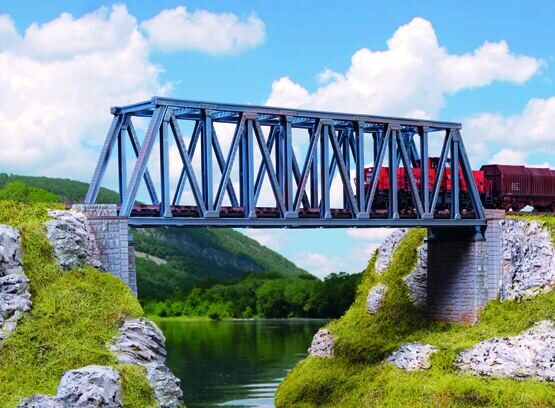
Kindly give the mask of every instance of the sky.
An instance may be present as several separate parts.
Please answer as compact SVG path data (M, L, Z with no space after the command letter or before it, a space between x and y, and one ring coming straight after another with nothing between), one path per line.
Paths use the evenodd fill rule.
M474 168L486 163L522 164L555 167L553 148L555 140L555 27L552 21L555 14L554 1L466 1L463 7L444 1L353 1L345 3L326 1L157 1L111 2L95 1L0 1L0 171L19 174L57 176L89 182L111 119L108 107L146 100L155 94L193 100L269 105L383 115L416 117L462 122L465 144ZM377 229L310 230L248 230L242 231L321 277L336 271L358 272L365 267L370 254L390 231ZM115 187L115 172L111 171L106 187ZM175 164L171 169L172 181L176 181L180 168ZM229 143L229 135L223 134L224 149ZM174 147L170 157L178 156Z

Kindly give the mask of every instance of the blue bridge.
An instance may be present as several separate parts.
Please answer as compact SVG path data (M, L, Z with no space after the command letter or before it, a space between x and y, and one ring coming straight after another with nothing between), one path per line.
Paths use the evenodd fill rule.
M94 204L113 152L117 159L119 194L118 216L127 217L130 226L170 226L325 228L334 227L485 227L486 219L461 135L461 125L457 123L365 115L276 108L271 107L200 102L154 97L149 101L111 109L113 118L84 204ZM461 207L461 182L458 177L452 177L452 192L448 205L438 210L438 197L447 167L460 170L472 204L471 209ZM170 143L176 144L181 172L177 186L170 186ZM442 147L434 179L430 180L428 164L429 143ZM399 205L399 170L403 167L411 201L410 205ZM389 173L385 204L379 208L375 205L381 171ZM342 199L332 201L332 183L335 176L340 178ZM261 207L258 203L265 180L269 187L271 202ZM137 195L143 182L151 204L138 204ZM148 165L159 167L159 186L154 182ZM144 126L145 118L150 121L143 137L139 139L137 122ZM365 177L364 166L367 161L373 163L374 170L370 177ZM132 171L128 178L128 151L135 154ZM304 154L295 146L308 145ZM224 155L224 140L229 147Z

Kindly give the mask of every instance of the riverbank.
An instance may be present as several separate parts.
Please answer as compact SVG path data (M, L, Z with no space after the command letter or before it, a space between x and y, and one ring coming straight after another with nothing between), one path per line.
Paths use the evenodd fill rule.
M371 260L365 272L354 304L341 319L333 321L324 327L329 331L321 336L331 347L319 347L327 358L309 357L295 367L280 386L276 398L276 407L302 406L307 407L333 406L337 407L370 406L461 407L487 406L508 407L555 407L555 386L534 372L553 364L549 352L550 343L533 343L519 349L510 349L497 358L495 349L477 357L484 371L491 364L497 369L504 364L509 368L516 364L516 379L509 376L482 376L478 373L462 372L456 363L464 352L483 342L490 341L503 349L499 342L508 343L540 323L555 318L555 293L548 280L541 281L550 271L537 271L531 258L535 254L539 256L537 241L543 228L553 233L543 238L542 249L553 236L555 219L531 217L525 220L529 225L505 227L509 230L524 230L523 236L513 236L515 248L507 248L504 259L511 263L514 255L529 261L517 264L514 268L520 268L518 276L528 276L530 285L545 284L530 296L523 296L490 302L482 313L480 322L476 326L427 321L424 307L413 304L405 278L415 271L425 234L424 230L411 230L400 242L387 268L378 274L376 266L377 258ZM408 343L414 348L422 346L432 350L431 356L416 356L422 366L411 372L387 361ZM524 368L517 366L533 356L535 352L527 347L545 350L545 354ZM389 288L374 310L375 290L378 286ZM509 285L513 283L510 277L504 282ZM515 354L519 357L513 362L509 361ZM510 266L506 272L512 276ZM539 228L533 221L542 223ZM553 248L549 252L553 256Z

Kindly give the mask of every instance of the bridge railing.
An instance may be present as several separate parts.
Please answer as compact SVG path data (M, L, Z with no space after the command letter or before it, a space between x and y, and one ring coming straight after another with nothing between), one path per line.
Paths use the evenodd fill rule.
M117 158L120 216L130 217L130 223L138 225L185 225L286 227L391 226L483 225L486 219L460 132L461 126L456 123L242 105L207 103L155 97L149 101L112 109L113 118L85 202L95 203L112 151L117 150ZM438 203L446 168L459 169L465 184L465 192L470 198L472 209L461 208L461 179L452 176L449 203L441 208ZM175 142L182 170L175 186L170 185L170 138ZM429 172L429 140L432 136L442 143L433 181ZM159 170L156 184L147 166L158 144ZM151 119L143 139L139 140L133 119L144 117ZM146 187L152 206L136 206L137 196L142 181ZM265 181L270 187L272 205L258 205ZM332 183L337 174L341 182L340 205L333 196ZM127 172L128 150L133 151L136 159L129 178ZM380 173L388 171L388 187L379 189ZM220 135L219 123L233 128L233 135ZM368 178L364 170L367 159L372 159L374 169ZM404 191L403 202L399 203L399 181L409 186ZM398 180L398 168L403 168L406 180ZM186 194L192 205L181 205ZM301 140L306 145L303 153L298 147ZM226 153L222 147L224 141L230 142ZM410 199L407 205L407 189Z

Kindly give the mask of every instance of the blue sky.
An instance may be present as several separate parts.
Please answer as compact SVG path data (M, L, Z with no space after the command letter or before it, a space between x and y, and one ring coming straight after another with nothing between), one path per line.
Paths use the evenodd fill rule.
M555 15L555 3L547 1L467 1L462 7L443 1L354 2L308 1L250 1L232 2L210 1L171 1L116 3L96 1L0 1L0 146L0 171L17 173L68 177L89 181L109 121L108 106L145 99L156 93L187 99L258 104L273 104L401 116L421 116L462 122L467 146L474 166L491 161L555 166L553 151L555 120L555 30L552 20ZM380 230L294 231L247 231L247 233L321 276L335 270L359 271L366 263L369 251L388 233Z

